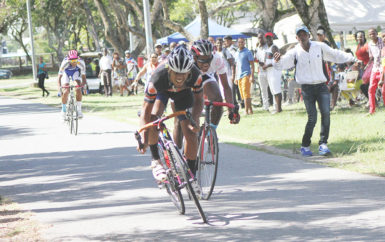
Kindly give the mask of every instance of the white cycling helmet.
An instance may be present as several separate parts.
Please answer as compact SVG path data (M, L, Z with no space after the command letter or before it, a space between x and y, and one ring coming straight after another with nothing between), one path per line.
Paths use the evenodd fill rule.
M213 46L211 42L205 39L201 39L201 40L194 41L191 47L191 51L194 56L200 56L202 55L207 56L211 56L213 52Z
M185 45L180 45L173 49L171 53L169 54L168 58L168 62L169 68L175 72L180 73L186 73L192 69L194 62L193 55L192 57L191 53L187 50Z

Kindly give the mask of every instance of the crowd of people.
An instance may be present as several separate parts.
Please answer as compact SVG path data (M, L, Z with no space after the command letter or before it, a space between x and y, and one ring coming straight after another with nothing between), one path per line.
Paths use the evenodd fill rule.
M312 155L310 148L310 141L317 118L316 102L318 103L321 114L321 132L319 153L324 155L331 153L327 146L330 124L330 111L334 109L338 100L345 98L350 106L361 104L370 110L368 115L373 115L379 103L376 97L379 88L385 103L384 69L385 63L385 32L379 38L377 30L373 28L368 30L369 41L366 40L364 31L358 31L355 35L357 46L354 54L349 48L344 51L332 49L325 36L325 28L318 27L316 39L311 40L311 34L304 25L296 29L298 44L281 56L281 50L272 42L276 36L271 32L259 32L258 37L258 43L254 51L246 48L245 39L239 37L235 42L230 35L218 38L210 37L206 40L199 40L192 43L178 42L173 42L168 45L155 44L153 53L140 70L138 64L129 51L124 52L125 57L121 58L119 53L115 52L110 56L107 49L103 49L103 55L99 61L100 70L99 74L104 84L104 91L106 96L111 96L116 88L122 97L125 92L129 95L138 94L138 86L142 83L145 95L152 96L147 92L153 75L160 66L169 65L169 57L175 49L181 46L190 52L194 59L194 64L200 71L201 75L210 75L202 89L205 97L213 101L225 101L229 103L239 104L244 110L245 115L253 115L253 106L251 100L251 91L256 78L259 84L262 109L274 114L283 112L282 104L292 104L294 100L294 92L299 93L300 97L304 102L308 115L308 120L302 142L301 153L305 156ZM215 107L213 110L212 125L217 128L223 109ZM283 95L284 89L288 90L287 95ZM179 140L175 135L175 141ZM234 110L228 112L233 114Z

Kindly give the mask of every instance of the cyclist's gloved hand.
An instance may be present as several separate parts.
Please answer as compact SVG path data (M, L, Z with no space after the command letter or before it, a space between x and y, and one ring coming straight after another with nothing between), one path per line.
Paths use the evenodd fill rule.
M229 112L229 119L231 124L238 124L240 120L240 116L238 112L239 108L238 104L237 106L236 104L233 110Z

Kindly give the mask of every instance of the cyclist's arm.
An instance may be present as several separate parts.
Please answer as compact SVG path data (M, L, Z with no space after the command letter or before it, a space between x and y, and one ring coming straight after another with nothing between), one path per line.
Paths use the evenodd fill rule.
M147 65L145 65L142 69L137 75L134 81L137 82L138 82L141 77L146 73L147 69Z
M142 109L140 119L140 127L144 127L143 126L151 121L151 114L154 103L156 98L157 92L157 91L152 82L149 82L149 83L145 91L144 103ZM141 151L143 154L146 150L147 145L148 147L148 130L144 130L141 134L143 141L144 147Z
M226 102L229 103L233 104L233 100L231 87L229 86L228 82L227 73L223 73L225 74L219 74L220 80L224 90L224 94ZM229 110L232 110L230 107Z
M61 74L59 74L58 77L58 87L60 91L61 85L61 80L63 75Z

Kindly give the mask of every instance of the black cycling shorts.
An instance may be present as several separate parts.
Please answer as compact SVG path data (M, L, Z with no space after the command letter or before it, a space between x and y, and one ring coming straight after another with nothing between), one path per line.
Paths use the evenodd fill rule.
M175 92L165 91L157 93L156 99L161 101L165 106L167 106L168 100L170 97L174 102L176 111L183 111L192 107L194 99L193 94L191 89L186 89L179 92ZM181 117L177 116L180 121L185 119L185 118L184 114L182 118L182 115Z

